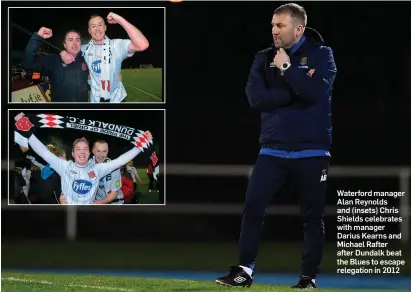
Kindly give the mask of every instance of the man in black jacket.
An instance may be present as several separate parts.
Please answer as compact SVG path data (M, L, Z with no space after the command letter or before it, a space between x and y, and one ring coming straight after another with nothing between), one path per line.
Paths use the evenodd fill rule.
M23 62L23 67L29 70L41 71L49 75L51 83L51 94L52 102L88 102L88 68L85 61L80 52L81 44L81 37L78 32L71 30L65 34L64 43L64 47L76 60L70 64L65 64L59 55L51 55L39 56L37 52L42 41L53 36L52 29L41 27L38 32L33 34L28 43L25 50L25 58Z
M315 278L318 273L323 251L324 229L323 217L325 202L327 174L329 165L331 138L331 105L332 89L336 73L336 68L332 51L329 47L323 46L323 40L316 31L306 28L307 17L304 7L291 3L279 7L274 13L272 21L274 46L257 53L251 69L246 88L246 93L251 107L261 111L261 132L260 139L261 149L247 189L239 244L240 252L238 266L232 266L230 272L225 276L219 278L215 281L221 285L250 287L252 283L256 258L266 210L273 196L277 194L286 181L293 181L300 197L300 206L304 229L304 248L302 258L301 274L298 284L292 287L299 289L316 288Z

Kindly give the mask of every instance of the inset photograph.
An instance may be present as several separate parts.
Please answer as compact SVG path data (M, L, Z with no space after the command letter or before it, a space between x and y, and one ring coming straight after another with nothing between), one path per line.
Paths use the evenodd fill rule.
M9 39L9 103L40 103L44 102L65 103L165 103L164 95L165 43L165 7L117 8L34 8L13 7L8 9Z
M165 110L40 110L9 110L9 137L10 141L9 158L9 179L10 185L9 204L25 204L32 205L39 204L100 205L165 204L163 187L164 163L164 145L165 135L164 128Z

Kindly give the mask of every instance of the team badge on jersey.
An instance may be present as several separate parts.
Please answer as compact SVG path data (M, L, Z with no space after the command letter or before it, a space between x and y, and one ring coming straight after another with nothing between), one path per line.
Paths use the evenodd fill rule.
M302 65L306 65L307 63L307 57L303 57L302 59L301 57L300 64Z
M88 175L90 179L95 177L95 175L94 171L90 171L89 173L88 171Z
M87 65L84 63L82 63L81 68L84 72L85 71L87 70Z

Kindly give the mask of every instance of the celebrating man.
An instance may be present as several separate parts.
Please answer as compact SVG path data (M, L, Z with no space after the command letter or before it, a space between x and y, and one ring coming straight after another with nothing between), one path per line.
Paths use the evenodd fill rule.
M23 63L24 69L44 72L50 76L52 95L52 102L88 102L88 69L85 61L80 52L81 44L81 37L78 31L71 30L66 33L63 42L66 54L70 56L70 65L64 64L60 55L51 55L39 56L37 52L42 41L52 37L54 32L49 28L41 27L38 32L33 34L28 43L25 50L25 57Z
M107 175L100 180L99 186L94 203L95 204L124 204L124 199L123 194L121 189L122 185L120 169L116 169L111 173ZM105 163L111 161L111 160L108 156L109 147L107 142L103 140L99 140L94 143L92 151L94 155L91 159L91 163Z
M120 24L126 31L130 39L109 39L105 33L107 28L104 19L96 14L90 17L88 24L88 31L92 39L87 45L82 45L81 50L89 68L90 72L91 90L90 101L95 103L102 102L109 102L116 103L124 101L127 94L120 78L121 65L123 60L134 55L135 52L147 50L149 43L145 36L139 30L120 15L110 12L107 17L107 22L111 24ZM73 58L65 50L60 54L67 65L72 62Z
M89 161L90 151L88 140L84 138L76 139L73 144L72 155L74 161L68 161L58 157L48 150L46 146L41 143L34 134L36 128L30 120L26 117L24 113L20 113L14 117L16 119L14 135L16 143L25 148L31 147L33 151L48 163L60 175L61 179L62 192L67 204L92 204L95 198L99 183L101 179L137 156L152 144L152 134L148 131L140 134L139 139L132 142L134 147L114 160L104 163L92 163Z

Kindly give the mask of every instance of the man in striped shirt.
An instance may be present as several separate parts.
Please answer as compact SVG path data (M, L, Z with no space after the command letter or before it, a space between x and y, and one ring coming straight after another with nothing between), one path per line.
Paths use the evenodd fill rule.
M124 204L124 199L123 194L121 188L122 186L120 169L117 169L112 172L101 179L99 185L94 203L97 204ZM111 159L107 157L109 149L107 141L102 140L98 140L94 142L92 151L94 155L91 159L89 163L106 163L111 161Z

